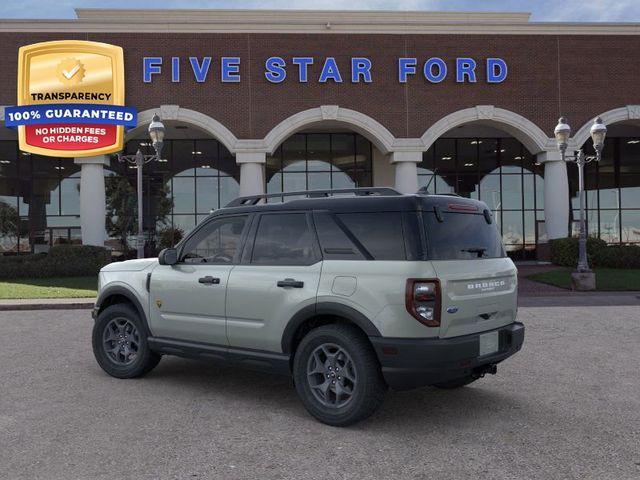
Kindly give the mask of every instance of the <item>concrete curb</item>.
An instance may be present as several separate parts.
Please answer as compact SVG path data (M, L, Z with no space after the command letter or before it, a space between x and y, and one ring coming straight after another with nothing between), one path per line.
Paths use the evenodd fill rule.
M0 300L0 311L16 311L39 310L56 310L79 309L89 309L93 308L95 302L94 298L71 298L67 299L12 299Z

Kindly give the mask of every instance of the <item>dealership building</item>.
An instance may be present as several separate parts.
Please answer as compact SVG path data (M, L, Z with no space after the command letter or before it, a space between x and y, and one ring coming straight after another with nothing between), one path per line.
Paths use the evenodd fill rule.
M577 166L562 161L553 132L560 116L565 116L573 129L568 149L594 153L588 130L599 115L608 129L601 162L591 162L585 169L588 233L612 244L640 242L640 23L533 23L527 13L476 13L313 11L157 10L78 9L73 20L0 20L0 106L16 105L18 50L21 46L52 40L88 40L121 46L124 51L126 105L138 109L138 126L126 132L125 153L152 152L146 129L156 112L167 128L161 161L148 162L143 168L144 226L151 243L167 226L190 230L209 213L241 195L316 189L389 186L408 194L424 187L431 193L455 193L484 201L494 214L510 256L523 259L538 258L548 240L575 234L579 215ZM106 227L106 211L117 180L126 179L136 188L136 168L109 155L85 158L55 158L20 152L16 131L0 126L0 254L46 251L50 246L67 242L118 247L118 240Z

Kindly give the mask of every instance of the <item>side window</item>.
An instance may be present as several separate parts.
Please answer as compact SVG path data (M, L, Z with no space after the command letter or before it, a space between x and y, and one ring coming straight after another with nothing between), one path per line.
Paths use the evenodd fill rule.
M251 263L267 265L309 265L318 261L314 233L310 228L306 213L293 213L291 214L265 214L260 217L253 248Z
M379 213L356 213L338 214L337 216L355 237L376 260L406 260L405 246L402 227L402 220L400 212L381 212Z
M327 260L364 260L365 258L359 249L337 223L331 214L326 212L318 212L314 214L314 220L316 227L322 250L323 258Z
M247 216L233 216L212 221L187 242L182 253L182 261L186 263L197 264L203 263L212 264L232 264L239 251L242 233L247 221Z

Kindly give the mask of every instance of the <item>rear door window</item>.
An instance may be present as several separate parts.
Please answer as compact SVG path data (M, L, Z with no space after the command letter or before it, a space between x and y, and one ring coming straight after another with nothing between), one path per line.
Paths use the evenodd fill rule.
M310 265L320 260L317 250L317 243L306 213L292 213L290 214L264 214L260 216L251 259L251 264L274 265Z
M401 213L397 212L378 212L374 213L353 213L337 214L336 216L373 258L375 260L406 260L406 256Z
M427 212L423 214L428 246L428 255L431 260L469 260L505 257L505 253L497 227L495 222L487 223L484 214L448 212L441 212L442 222L438 220L434 212Z

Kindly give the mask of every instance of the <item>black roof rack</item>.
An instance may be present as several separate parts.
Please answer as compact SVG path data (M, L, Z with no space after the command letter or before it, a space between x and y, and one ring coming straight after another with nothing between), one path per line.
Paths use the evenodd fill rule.
M352 193L357 196L397 196L402 194L392 188L384 187L374 187L372 188L355 188L345 189L311 190L278 193L257 195L238 197L230 202L224 207L234 207L255 205L262 200L270 198L280 198L288 196L305 196L308 198L325 198L337 194Z

